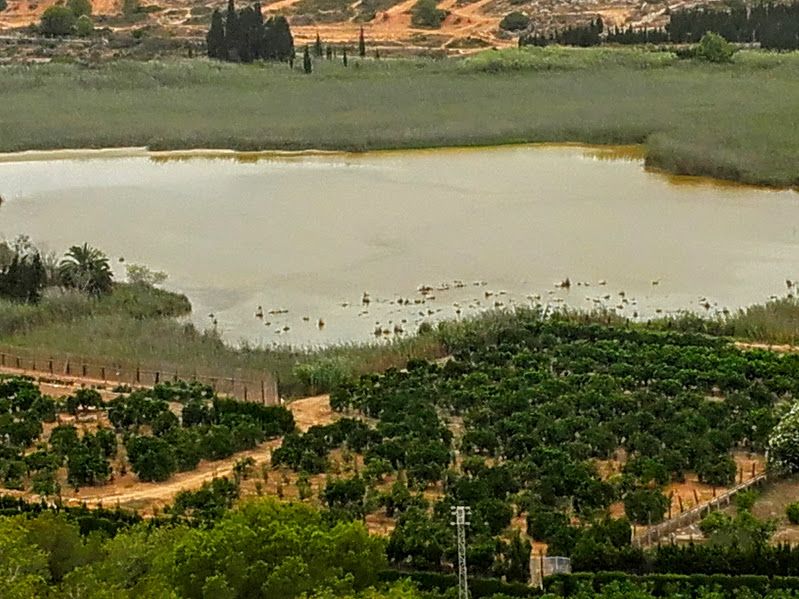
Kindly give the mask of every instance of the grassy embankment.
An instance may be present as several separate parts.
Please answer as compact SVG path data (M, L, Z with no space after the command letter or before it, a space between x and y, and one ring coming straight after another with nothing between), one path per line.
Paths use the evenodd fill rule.
M22 305L0 300L0 347L10 353L40 359L73 356L87 363L132 369L136 366L166 372L198 373L210 376L259 380L264 372L276 374L284 394L303 395L327 388L348 374L382 370L391 366L404 366L410 358L429 358L442 355L442 346L435 336L411 337L381 344L344 344L316 351L287 348L270 349L228 346L213 331L200 332L192 324L179 320L192 309L185 296L142 286L117 284L110 295L97 299L74 293L48 293L38 305Z
M70 294L49 296L37 306L23 306L0 302L0 346L21 352L33 351L39 356L79 356L96 364L140 365L167 371L195 372L219 376L245 376L264 371L278 375L284 395L302 395L326 390L344 377L394 366L403 367L410 358L438 358L476 335L488 343L492 343L492 332L512 325L516 317L511 311L493 311L471 319L447 322L435 329L388 343L344 344L313 352L288 348L236 348L226 345L215 333L198 331L190 324L175 319L188 311L188 302L183 296L135 286L117 285L111 296L98 300ZM754 306L723 319L711 319L689 316L633 325L622 317L611 313L570 312L570 318L620 325L687 330L762 342L795 344L799 338L799 300L785 298L759 306Z
M644 143L648 164L674 173L706 175L755 184L799 187L799 54L737 53L733 64L719 65L677 60L673 54L632 49L531 49L491 51L463 60L352 60L348 69L337 62L317 61L312 77L279 65L240 66L210 63L203 60L142 63L114 62L90 69L75 65L58 64L0 67L0 105L7 108L0 117L0 151L61 148L90 148L146 145L158 150L204 147L242 149L309 149L359 150L537 142Z

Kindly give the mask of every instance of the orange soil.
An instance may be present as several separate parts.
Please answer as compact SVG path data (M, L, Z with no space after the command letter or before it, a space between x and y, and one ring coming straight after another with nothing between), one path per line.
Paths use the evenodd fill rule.
M115 478L110 482L103 485L82 488L76 492L65 484L62 485L62 499L65 503L74 504L85 503L92 506L103 505L107 507L118 506L140 510L144 513L151 513L169 504L177 493L183 490L197 489L204 483L216 477L231 476L235 462L246 457L251 457L255 462L255 471L263 467L269 468L271 451L280 445L281 440L274 440L262 444L252 450L238 453L224 460L212 461L201 461L197 469L190 472L179 473L162 483L140 482L135 475L129 472L124 475L118 475L120 462L114 464ZM288 407L294 415L299 429L304 431L314 424L326 424L334 419L329 404L329 396L321 395L291 402ZM106 414L88 412L80 415L77 424L81 428L93 430L100 426L109 426ZM278 494L278 482L282 478L277 474L273 474L271 484L267 480L262 491ZM242 488L243 494L256 493L255 484L252 480ZM61 414L58 419L62 422L74 421L73 417ZM24 495L38 501L38 496L9 491L10 494ZM317 476L316 484L311 486L317 489L325 478ZM57 424L46 424L45 435ZM292 475L294 486L296 492L296 475ZM293 495L286 484L287 496Z
M325 43L346 44L353 48L357 45L359 29L363 24L369 49L390 48L412 52L428 49L437 49L452 52L471 52L481 47L504 47L516 45L517 34L502 33L497 26L502 17L512 11L521 11L531 16L538 27L560 27L567 23L584 23L600 14L609 25L660 26L667 18L661 5L635 2L631 0L606 0L576 4L566 0L527 0L514 4L507 0L440 0L438 7L450 12L439 30L412 27L410 11L417 0L405 0L377 14L367 23L357 23L354 16L340 22L291 25L297 44L312 43L318 33ZM216 0L143 0L142 5L157 5L161 10L149 13L135 23L123 26L115 25L115 29L136 29L146 25L158 25L177 36L203 37L207 26L190 18L192 7L224 8L224 2ZM37 22L45 10L61 0L9 0L7 9L0 14L0 30L6 27L22 27ZM121 14L122 0L92 0L94 16L115 16ZM291 13L298 0L278 0L262 5L266 14ZM685 0L669 5L672 10L697 4L697 0ZM361 0L341 0L341 7L348 5L357 10ZM458 43L467 40L471 49L458 49ZM307 24L308 15L300 15Z

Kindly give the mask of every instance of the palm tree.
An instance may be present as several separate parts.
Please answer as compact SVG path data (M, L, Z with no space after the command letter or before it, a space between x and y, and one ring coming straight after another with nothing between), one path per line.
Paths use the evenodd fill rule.
M64 286L78 289L89 294L98 296L110 292L113 281L113 277L107 256L97 249L84 244L83 246L72 246L61 261L59 265L59 273Z

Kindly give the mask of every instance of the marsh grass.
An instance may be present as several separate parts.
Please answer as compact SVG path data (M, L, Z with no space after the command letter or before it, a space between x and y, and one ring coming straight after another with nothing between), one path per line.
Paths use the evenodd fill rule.
M186 296L179 294L141 285L118 284L114 286L111 294L96 299L75 291L52 289L47 290L40 302L36 305L16 303L0 299L0 338L6 338L40 328L108 315L124 315L134 320L181 316L191 313L191 305Z
M197 375L253 381L275 376L282 396L293 397L324 392L349 377L390 368L404 368L410 359L436 359L462 348L496 343L500 336L545 315L539 310L528 308L489 311L471 318L445 322L425 333L395 339L390 342L341 344L319 349L280 347L227 346L214 332L200 332L189 323L166 317L137 317L125 312L123 302L117 302L114 311L91 309L71 296L68 302L41 308L37 320L25 320L25 326L14 325L10 335L7 314L20 308L0 304L0 322L4 323L0 343L3 349L38 358L77 358L79 362L133 369L139 367L189 377ZM691 313L645 323L634 323L612 312L560 310L557 317L575 322L704 333L766 343L796 343L799 338L799 301L788 297L748 308L726 318L709 319Z
M146 63L114 62L91 68L60 64L0 67L0 104L11 109L0 113L0 152L32 149L149 146L154 149L225 148L244 150L278 149L370 150L540 142L580 142L604 144L645 143L647 164L677 173L715 176L754 184L799 186L799 55L740 51L731 65L715 65L676 60L672 54L634 49L529 48L486 52L464 60L352 60L348 69L336 61L316 60L313 77L290 71L286 65L230 65L202 60Z
M168 373L178 372L181 377L201 376L253 381L274 377L283 396L297 396L323 392L344 378L394 367L403 368L412 358L431 359L444 355L443 347L436 337L410 337L389 342L365 344L342 344L316 350L290 348L233 347L211 332L199 332L190 324L168 319L138 319L123 315L106 315L54 323L0 339L4 349L33 350L40 357L76 357L82 362L131 369L138 367Z

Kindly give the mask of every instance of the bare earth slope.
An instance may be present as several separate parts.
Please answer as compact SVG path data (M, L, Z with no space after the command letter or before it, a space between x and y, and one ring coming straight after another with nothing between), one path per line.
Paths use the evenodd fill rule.
M438 8L450 12L439 30L412 27L410 11L417 0L278 0L262 3L264 15L283 14L289 18L297 43L303 44L312 42L318 33L325 44L356 46L360 27L363 26L370 49L396 53L436 50L452 53L464 53L488 47L502 47L516 44L516 35L499 30L499 21L509 12L520 11L530 16L537 29L559 28L571 24L582 24L600 15L607 25L662 26L667 19L666 11L699 4L696 0L678 1L671 3L643 3L631 0L440 0ZM151 26L175 36L200 39L205 35L213 8L224 8L225 3L206 0L141 0L148 9L131 21L121 20L122 0L92 0L97 25L119 30ZM0 30L23 27L37 22L44 10L59 0L8 0L8 8L0 14Z

